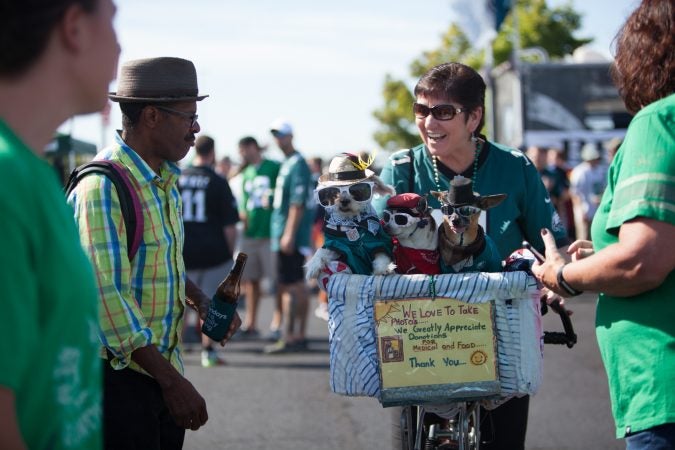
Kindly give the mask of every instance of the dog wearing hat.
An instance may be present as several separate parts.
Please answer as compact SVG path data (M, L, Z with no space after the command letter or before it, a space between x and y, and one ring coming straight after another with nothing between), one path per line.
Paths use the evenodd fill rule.
M381 227L380 220L371 203L374 193L395 195L394 189L384 184L369 167L372 163L372 157L365 162L360 156L344 153L333 158L329 166L328 173L321 175L315 193L316 200L325 210L323 231L325 240L323 247L317 250L306 266L308 279L316 278L334 261L339 261L345 264L353 274L388 274L394 272L391 249L391 240Z
M430 193L440 201L443 221L439 229L439 249L441 257L441 273L452 273L474 271L501 271L501 261L496 246L485 232L479 222L481 212L496 206L506 198L508 194L501 194L482 196L473 191L473 180L458 175L451 180L449 191L434 191Z
M397 274L426 274L431 275L440 273L437 225L425 198L415 193L403 193L389 198L382 215L385 232L392 237L394 259Z

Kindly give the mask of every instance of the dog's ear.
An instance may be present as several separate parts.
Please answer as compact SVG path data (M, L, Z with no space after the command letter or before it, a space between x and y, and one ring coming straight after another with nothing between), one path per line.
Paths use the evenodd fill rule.
M496 206L502 202L507 196L507 194L497 194L493 195L481 196L479 201L477 205L480 209L485 210L489 209Z
M378 176L374 175L369 180L374 182L374 192L383 195L396 195L396 192L394 188L395 187L385 184Z
M434 190L430 191L430 194L434 197L441 203L445 203L445 201L444 200L447 193L447 191L432 191Z

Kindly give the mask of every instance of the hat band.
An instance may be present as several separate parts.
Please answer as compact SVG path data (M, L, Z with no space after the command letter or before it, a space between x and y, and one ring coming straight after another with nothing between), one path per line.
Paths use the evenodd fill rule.
M329 179L332 181L340 181L360 179L366 178L365 171L361 170L362 171L353 171L345 172L329 173Z

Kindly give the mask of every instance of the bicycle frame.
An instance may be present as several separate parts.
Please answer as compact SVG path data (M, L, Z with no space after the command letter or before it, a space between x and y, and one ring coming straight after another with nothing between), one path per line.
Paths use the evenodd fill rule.
M402 450L480 450L480 401L474 401L470 402L457 402L459 411L453 418L446 421L438 416L432 418L425 410L424 405L413 405L403 407L400 420ZM564 345L571 349L576 343L577 339L567 310L556 300L550 305L551 309L559 315L565 332L544 332L544 343ZM547 303L542 298L541 302L542 312L547 310Z
M476 425L480 423L480 406L478 401L456 403L459 410L453 418L445 420L439 420L438 415L433 418L434 422L425 419L432 418L422 405L415 405L404 407L401 414L401 430L408 430L403 443L403 448L408 450L437 449L478 450L480 446L480 427ZM408 425L412 425L414 416L415 433L408 433L413 429Z

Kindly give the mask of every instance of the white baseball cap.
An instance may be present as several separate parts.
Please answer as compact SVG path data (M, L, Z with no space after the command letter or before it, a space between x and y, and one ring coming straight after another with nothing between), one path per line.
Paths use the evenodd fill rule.
M589 161L601 158L601 156L596 143L587 143L582 147L581 154L581 159L584 161Z
M270 126L270 131L278 133L285 136L293 134L293 129L289 122L281 118L277 118L279 119L274 120Z

